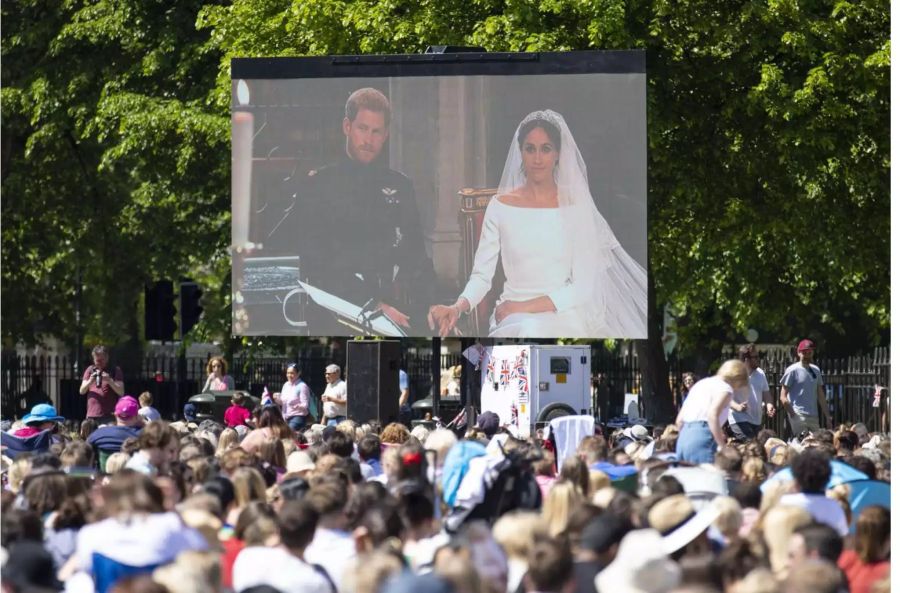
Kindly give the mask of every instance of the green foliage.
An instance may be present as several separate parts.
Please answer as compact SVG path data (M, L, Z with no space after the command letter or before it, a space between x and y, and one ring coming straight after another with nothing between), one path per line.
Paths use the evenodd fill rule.
M88 339L115 342L138 339L138 306L145 281L201 274L225 258L230 219L228 185L229 124L227 110L209 102L220 54L207 47L208 33L193 26L200 3L167 3L132 1L48 2L36 1L4 4L3 73L3 272L3 336L8 340L34 341L47 334L70 338L78 332L75 316L79 276L83 283L81 334Z
M889 148L888 123L890 52L887 0L657 1L589 0L236 0L231 3L110 1L53 3L34 0L4 4L3 71L3 331L5 338L28 338L38 331L66 335L74 333L74 285L79 271L85 281L84 312L88 332L111 340L133 334L135 305L144 280L185 275L204 282L206 317L194 332L197 339L226 338L229 332L228 211L230 64L231 57L421 52L430 44L482 45L495 52L644 48L648 59L649 222L650 258L657 298L653 323L658 323L665 303L681 314L678 343L688 350L738 338L750 326L774 340L789 340L804 332L870 345L889 324Z

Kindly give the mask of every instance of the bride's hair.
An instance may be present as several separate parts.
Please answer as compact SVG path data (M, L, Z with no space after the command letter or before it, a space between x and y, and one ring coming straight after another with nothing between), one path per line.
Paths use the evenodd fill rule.
M519 128L517 135L517 142L520 150L521 150L527 137L530 132L539 127L547 133L557 150L561 149L561 133L559 128L551 121L544 119L531 119L522 123Z

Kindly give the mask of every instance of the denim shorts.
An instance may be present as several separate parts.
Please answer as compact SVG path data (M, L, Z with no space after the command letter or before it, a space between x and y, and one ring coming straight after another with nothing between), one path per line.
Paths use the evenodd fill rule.
M717 444L706 421L694 421L684 423L679 433L676 445L676 456L677 460L696 464L713 463L717 449Z
M287 418L287 424L293 431L298 432L302 431L305 427L306 423L306 415L298 415Z

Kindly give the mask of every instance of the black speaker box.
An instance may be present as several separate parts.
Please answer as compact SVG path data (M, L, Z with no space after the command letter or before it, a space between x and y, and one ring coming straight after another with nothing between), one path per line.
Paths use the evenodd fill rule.
M347 342L347 363L346 378L348 394L347 399L348 417L361 423L376 419L384 426L391 422L397 421L399 416L399 377L401 350L399 341L381 340L352 340Z

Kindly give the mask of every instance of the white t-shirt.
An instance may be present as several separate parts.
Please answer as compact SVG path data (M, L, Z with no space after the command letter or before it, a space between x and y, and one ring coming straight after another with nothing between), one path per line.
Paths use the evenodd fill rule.
M147 422L161 420L161 415L158 410L151 406L144 406L139 409L138 414Z
M233 589L238 592L253 586L269 585L285 593L330 593L331 588L327 580L311 566L291 554L285 549L278 547L251 546L241 551L236 558L233 570Z
M738 403L747 402L748 406L747 410L743 412L732 411L729 406L729 423L748 422L754 425L762 425L762 409L763 393L769 390L769 385L765 374L759 367L750 372L749 383L746 387L735 392L734 397L734 401Z
M683 422L708 421L708 412L713 407L715 399L724 392L728 394L728 402L733 396L733 388L726 382L717 376L713 376L699 380L690 390L682 406L680 416ZM727 402L719 414L718 422L720 426L724 424L728 417L728 407Z
M341 404L329 401L324 402L323 409L325 418L332 418L338 416L347 416L347 407L346 403L347 393L346 383L342 380L338 380L337 382L329 383L325 389L324 394L333 397L342 397L345 403Z
M779 504L802 507L817 521L828 525L835 529L841 537L848 535L848 526L843 509L839 503L823 494L791 493L782 496L779 500Z
M339 591L342 590L341 585L346 571L356 557L356 547L350 533L321 527L316 530L313 540L305 550L304 559L309 563L318 565L325 569Z

